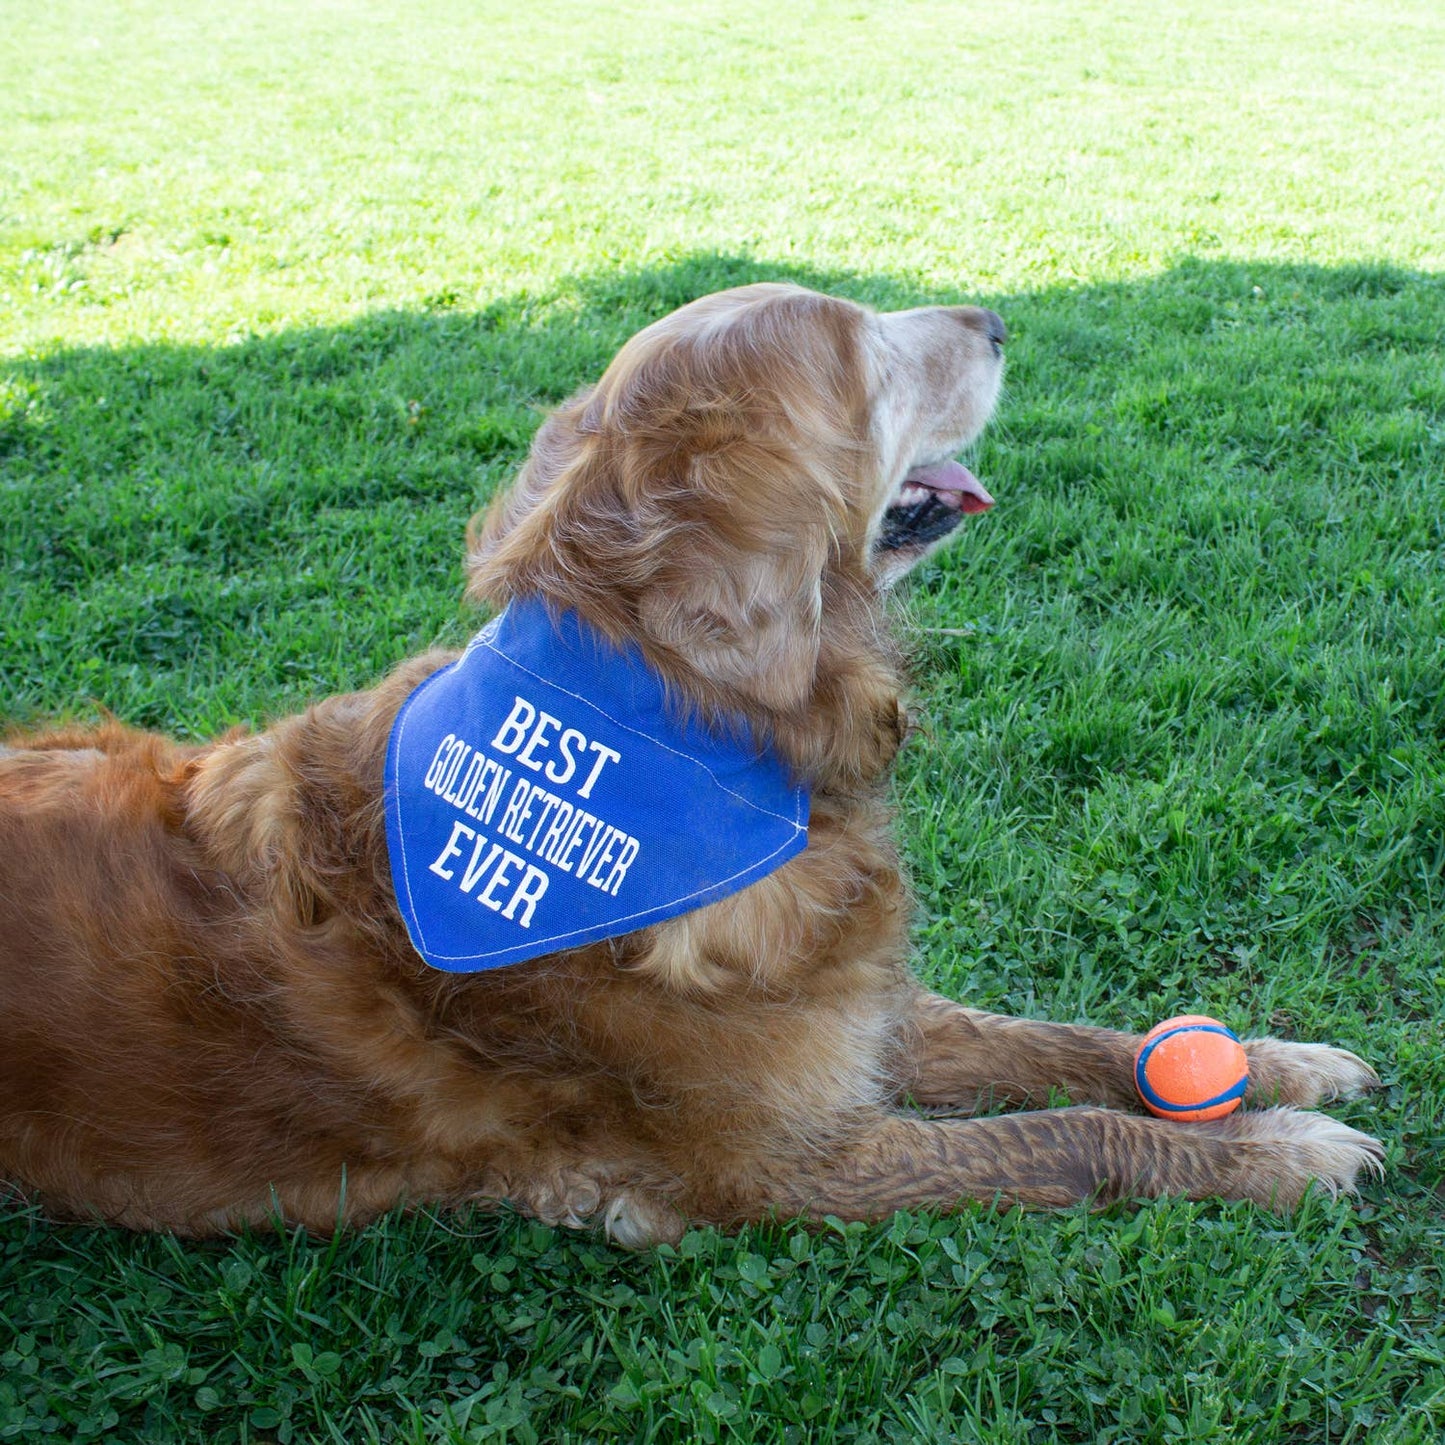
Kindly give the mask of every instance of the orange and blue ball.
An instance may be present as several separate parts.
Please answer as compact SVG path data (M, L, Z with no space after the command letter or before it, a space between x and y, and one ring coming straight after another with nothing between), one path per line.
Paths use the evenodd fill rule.
M1173 1017L1155 1026L1141 1041L1134 1063L1135 1085L1147 1110L1160 1117L1191 1122L1222 1118L1240 1105L1249 1082L1246 1052L1236 1035L1218 1020L1197 1014Z

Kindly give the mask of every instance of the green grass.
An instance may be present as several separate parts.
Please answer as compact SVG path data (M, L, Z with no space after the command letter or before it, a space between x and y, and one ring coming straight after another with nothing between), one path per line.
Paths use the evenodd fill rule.
M281 1236L199 1246L49 1225L17 1206L0 1218L0 1438L300 1441L806 1440L1428 1442L1445 1437L1445 408L1444 18L1433 3L883 4L545 5L90 6L66 0L7 16L0 61L0 716L23 723L110 707L126 720L196 737L370 680L404 654L470 628L459 602L462 522L517 466L542 410L596 373L631 330L698 293L757 277L791 278L887 306L975 298L1010 322L1009 394L977 464L1000 503L902 597L925 733L906 752L896 788L918 897L918 968L931 982L990 1008L1139 1028L1186 1007L1245 1028L1345 1043L1379 1066L1388 1090L1338 1112L1387 1141L1390 1173L1355 1205L1317 1203L1287 1223L1246 1207L1156 1203L1132 1213L922 1217L813 1236L783 1224L633 1257L514 1218L400 1218L330 1241Z

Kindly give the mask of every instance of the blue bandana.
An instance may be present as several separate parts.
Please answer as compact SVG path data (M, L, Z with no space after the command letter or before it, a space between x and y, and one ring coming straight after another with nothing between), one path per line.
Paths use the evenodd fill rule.
M423 681L404 702L390 735L385 774L387 840L394 888L413 945L429 965L449 972L485 970L640 929L730 895L774 870L806 846L809 794L792 784L776 755L669 715L661 682L634 648L621 652L570 612L554 621L540 602L515 601L474 639L460 660Z

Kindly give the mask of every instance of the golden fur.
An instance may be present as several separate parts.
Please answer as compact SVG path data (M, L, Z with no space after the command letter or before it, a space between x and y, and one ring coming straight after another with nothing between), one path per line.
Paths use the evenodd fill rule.
M882 541L885 514L916 466L940 462L982 430L998 394L1003 329L991 312L943 307L884 315L794 288L759 286L702 299L629 341L603 378L547 421L515 486L472 530L471 592L495 606L526 593L577 611L607 636L639 646L684 708L768 739L813 790L808 848L765 879L722 901L631 935L478 975L433 972L412 950L394 904L382 818L382 764L391 722L408 692L449 658L439 652L407 661L372 690L329 699L264 731L190 748L114 725L24 738L0 755L0 1173L55 1213L201 1234L281 1216L323 1230L403 1204L505 1200L548 1221L597 1221L628 1245L675 1236L689 1220L727 1224L776 1212L865 1218L974 1198L1044 1204L1172 1191L1294 1204L1313 1180L1343 1190L1380 1157L1374 1140L1298 1106L1370 1086L1373 1072L1343 1050L1251 1040L1252 1109L1212 1125L1173 1125L1134 1113L1129 1035L981 1015L923 991L906 970L909 903L892 839L884 778L906 727L882 590L941 539ZM960 1118L981 1105L1041 1106L1056 1088L1086 1107Z

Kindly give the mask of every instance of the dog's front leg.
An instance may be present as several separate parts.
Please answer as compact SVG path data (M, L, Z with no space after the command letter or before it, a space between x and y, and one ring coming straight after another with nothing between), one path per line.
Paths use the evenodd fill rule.
M1140 1037L1102 1028L1018 1019L971 1010L938 995L920 992L913 1008L902 1092L924 1108L974 1112L1000 1107L1043 1107L1059 1092L1071 1102L1134 1108L1139 1105L1133 1082L1133 1061ZM1264 1038L1244 1040L1251 1077L1246 1102L1311 1107L1330 1098L1354 1096L1379 1086L1379 1078L1369 1065L1348 1051L1327 1046Z
M1238 1114L1224 1120L1183 1128L1170 1122L1094 1108L1073 1108L972 1120L926 1120L896 1116L880 1120L826 1165L813 1167L804 1179L789 1182L792 1197L777 1202L816 1218L831 1215L847 1220L877 1220L898 1209L947 1208L965 1200L1059 1207L1090 1199L1103 1203L1123 1197L1178 1195L1193 1198L1244 1199L1283 1210L1296 1205L1314 1180L1330 1194L1353 1189L1361 1170L1378 1171L1382 1152L1378 1142L1326 1116L1283 1109Z
M1131 1035L1101 1028L1065 1025L1000 1016L966 1008L939 995L919 992L909 1021L907 1061L902 1093L924 1108L971 1113L1006 1107L1046 1107L1052 1096L1064 1094L1069 1102L1128 1107L1138 1104L1132 1081L1132 1059L1139 1040Z

